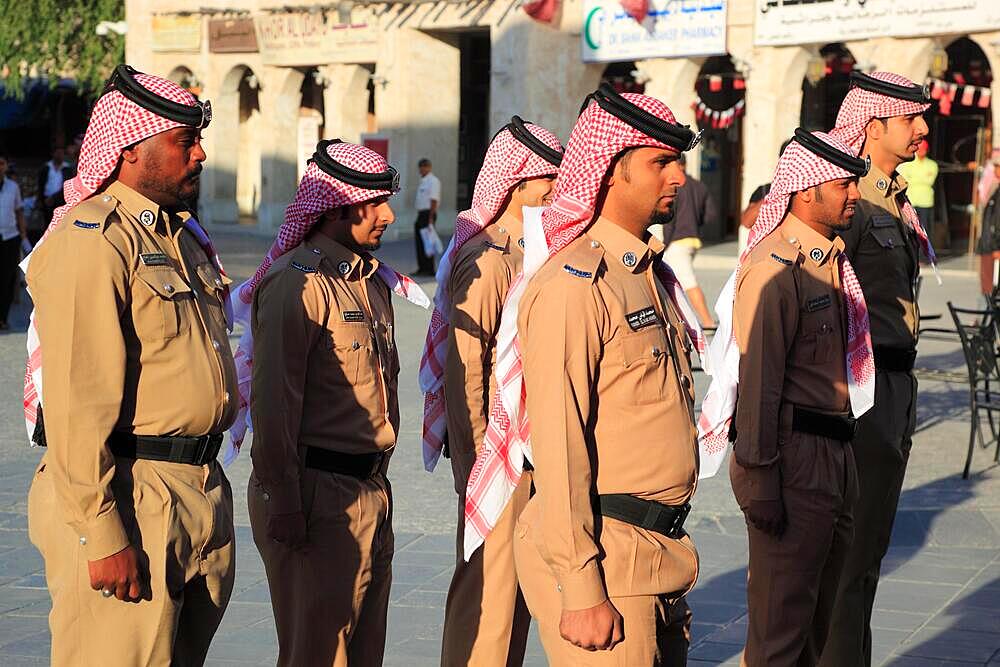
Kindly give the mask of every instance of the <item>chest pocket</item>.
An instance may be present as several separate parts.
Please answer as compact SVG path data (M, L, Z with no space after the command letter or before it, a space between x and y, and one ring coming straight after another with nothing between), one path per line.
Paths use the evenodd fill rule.
M835 341L834 337L840 335L840 330L836 325L836 316L840 310L835 307L837 295L828 293L808 295L801 306L798 336L794 344L793 357L796 362L804 364L824 364L831 362Z
M195 271L204 289L208 301L207 306L211 315L221 327L227 326L225 318L224 301L226 297L225 290L232 282L230 278L220 273L211 262L204 262L196 267Z
M180 274L170 266L142 267L136 273L137 280L133 292L133 324L139 340L150 341L170 339L189 330L191 323L193 295L190 287Z
M894 251L905 252L905 241L894 219L887 217L882 218L876 217L869 233L873 240L876 247L884 251Z
M368 384L374 382L375 353L368 324L364 322L357 323L339 323L326 333L325 348L332 361L330 368L332 383L340 385L349 385Z
M623 366L623 382L634 389L631 402L635 404L647 404L663 400L668 397L669 389L668 379L670 359L668 343L663 327L656 325L623 336L620 341Z

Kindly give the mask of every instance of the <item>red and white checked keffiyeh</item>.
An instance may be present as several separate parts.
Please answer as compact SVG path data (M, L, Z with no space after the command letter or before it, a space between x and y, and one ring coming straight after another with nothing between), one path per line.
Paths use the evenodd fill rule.
M560 169L552 206L545 209L524 209L525 233L525 254L522 274L513 281L504 304L497 341L497 359L494 370L498 388L495 394L483 446L472 469L466 492L464 554L468 560L496 524L521 476L525 458L530 459L530 429L525 407L522 360L517 334L518 307L527 283L545 262L580 236L593 220L603 178L615 157L628 148L643 146L674 149L634 128L591 101L574 126ZM672 271L663 263L656 270L687 324L689 336L701 354L705 347L698 321ZM675 117L666 105L654 98L637 94L623 94L624 98L666 122L676 124Z
M249 406L251 388L253 353L253 339L250 318L254 292L276 259L298 246L313 228L324 212L394 194L391 190L367 189L344 182L326 173L315 162L310 162L297 189L294 201L285 209L285 218L276 239L253 276L234 291L231 298L235 321L244 325L244 331L234 355L240 399L240 408L235 422L230 431L231 439L224 457L224 464L230 464L239 453L247 429L252 428ZM365 147L348 143L338 142L327 145L326 152L333 160L353 170L376 174L386 172L390 168L384 157ZM380 261L377 274L397 295L423 307L429 307L430 300L419 286L411 279L398 273Z
M699 421L700 478L711 477L718 471L728 449L730 425L736 405L740 354L733 332L733 310L736 284L740 270L753 248L776 229L785 217L791 197L795 193L835 179L855 177L852 173L825 160L793 140L787 147L779 160L769 194L765 198L755 223L751 230L747 247L740 257L737 267L722 290L716 305L719 324L709 350L713 366L712 381L702 405ZM846 309L847 331L847 346L845 362L852 413L857 418L873 406L875 373L867 308L861 287L845 254L839 254L839 265L842 292ZM827 133L813 132L812 134L840 151L854 155L857 151Z
M94 106L80 151L77 175L63 185L65 204L55 210L51 222L39 243L43 243L49 234L57 228L69 210L102 189L117 167L122 150L165 131L184 126L184 124L156 114L135 103L116 90L111 90L100 97ZM42 394L42 360L40 342L32 313L27 334L28 359L24 388L24 412L29 439L34 432L38 408ZM197 100L190 93L171 81L136 71L132 76L140 85L161 97L190 106L196 106ZM224 273L217 254L206 232L194 218L190 218L185 224L220 271ZM31 259L30 253L20 265L26 274Z
M451 302L448 286L453 261L458 251L465 243L497 218L508 195L515 186L523 180L557 174L558 168L516 139L509 129L502 129L490 144L477 179L470 208L458 214L452 239L442 258L436 276L438 285L433 312L427 333L425 347L419 370L420 387L425 394L423 432L423 457L425 470L432 471L440 457L447 425L443 385ZM561 153L562 147L557 137L546 129L526 122L525 127L540 141Z
M866 136L865 129L873 118L885 118L924 113L931 105L892 97L888 95L867 90L855 86L849 91L842 104L837 116L836 125L829 134L845 142L856 154L861 151ZM936 273L936 256L927 234L920 223L915 210L907 198L902 207L902 213L917 235L925 255L934 267ZM889 72L871 72L870 77L892 84L909 87L915 86L915 83L903 76Z

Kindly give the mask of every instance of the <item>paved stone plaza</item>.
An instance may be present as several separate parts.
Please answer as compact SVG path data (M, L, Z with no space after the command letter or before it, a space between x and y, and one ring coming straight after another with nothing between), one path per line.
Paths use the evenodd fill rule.
M1000 665L1000 469L993 462L993 450L977 451L970 480L960 479L968 437L967 385L928 380L921 383L918 428L892 544L875 606L874 663L903 667L928 667L932 665ZM416 383L416 370L429 314L397 301L397 342L401 356L401 436L390 471L395 497L396 555L385 664L415 667L437 665L444 603L453 561L456 499L447 462L432 476L422 470L419 441L422 402ZM40 452L27 447L20 411L24 356L26 305L10 317L14 331L0 337L0 568L0 666L46 665L49 645L46 617L49 609L42 560L27 538L26 495ZM690 665L737 664L745 632L746 537L744 525L724 474L700 484L688 525L701 554L701 578L690 598L694 619ZM250 458L245 455L228 470L235 491L238 555L236 590L209 658L212 665L273 665L278 651L263 568L250 534L245 497ZM977 281L964 258L944 263L944 286L937 286L928 271L921 302L925 314L946 312L946 301L977 306ZM251 273L270 241L231 232L215 234L225 263L237 280ZM713 300L728 273L736 247L727 245L706 249L697 264L707 294ZM924 368L964 370L962 355L957 343L924 339L917 364ZM402 271L412 270L412 240L389 243L382 254ZM525 664L545 665L542 648L533 634ZM699 377L699 401L707 384L704 376ZM331 577L336 575L337 562L331 562Z

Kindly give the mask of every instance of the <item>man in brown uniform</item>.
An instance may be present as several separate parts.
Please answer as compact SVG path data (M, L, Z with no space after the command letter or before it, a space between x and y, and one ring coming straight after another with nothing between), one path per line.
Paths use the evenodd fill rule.
M850 440L853 431L852 404L860 413L866 401L852 399L848 384L865 384L861 370L867 357L866 322L857 316L863 297L842 255L843 243L834 233L849 226L858 198L857 179L868 168L846 146L824 134L799 131L780 159L770 192L763 205L736 275L732 330L739 349L738 402L735 417L736 438L729 468L734 494L747 519L749 538L748 635L742 663L750 666L815 665L826 638L831 610L845 552L853 533L851 509L857 490Z
M400 276L371 256L394 217L387 199L398 190L398 174L375 152L353 144L323 141L318 147L286 215L277 246L289 249L265 268L262 280L248 284L253 295L251 416L255 435L252 445L253 472L247 493L253 536L265 564L280 647L278 665L380 666L383 657L393 549L391 489L385 473L398 436L397 359L390 285L398 284Z
M856 269L868 302L876 371L876 406L859 421L854 441L860 496L855 509L856 537L848 553L835 608L830 640L821 662L828 667L870 666L872 637L870 624L882 559L887 551L915 428L917 384L912 372L918 335L919 313L915 291L921 251L933 262L933 250L906 195L906 182L895 170L903 162L911 160L929 129L922 116L929 106L925 90L902 76L886 72L852 73L853 89L849 92L838 115L837 126L831 133L871 160L872 169L859 183L862 198L850 229L842 233L846 254Z
M496 388L493 370L501 311L512 280L521 272L524 245L522 208L548 204L563 149L555 135L516 116L492 139L477 180L471 208L458 215L455 235L439 271L438 301L449 310L446 324L444 317L432 318L423 366L425 377L431 366L440 368L439 355L445 353L444 374L434 373L429 389L445 398L447 439L459 504L456 565L446 604L441 663L445 666L521 665L531 618L518 588L513 559L514 524L531 492L530 470L522 476L505 511L482 546L466 562L464 520L466 487L471 469L484 440L491 398ZM436 442L433 410L425 416L425 450ZM439 397L428 395L427 406L433 406Z
M695 134L676 123L670 110L656 99L601 88L590 100L574 128L559 175L553 206L541 215L550 257L528 284L520 304L518 322L537 491L518 520L515 549L517 573L529 608L540 627L543 645L551 665L685 665L690 614L685 597L697 577L698 559L694 544L681 527L698 477L688 325L679 306L683 290L661 260L664 246L647 232L649 225L667 222L681 177L677 156L697 143Z
M40 370L38 353L29 358L29 391L43 386L44 421L27 395L28 417L37 417L35 437L49 446L35 475L29 498L29 535L44 557L51 596L52 663L56 665L201 665L232 593L234 570L232 501L230 485L216 460L224 430L232 424L237 409L235 371L227 336L227 283L206 235L187 210L187 202L197 200L200 165L206 157L200 145L200 129L207 125L211 109L171 82L120 66L96 105L83 144L78 176L66 186L67 205L57 211L47 234L31 256L26 278L36 307L34 320L45 362Z

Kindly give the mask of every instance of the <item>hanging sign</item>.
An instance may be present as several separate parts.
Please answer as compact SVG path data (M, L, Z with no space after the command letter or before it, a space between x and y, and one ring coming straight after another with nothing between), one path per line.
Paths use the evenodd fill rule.
M375 25L370 23L346 24L329 21L322 12L289 12L262 15L255 18L257 38L263 64L282 66L305 66L332 63L364 63L378 60L378 33Z
M664 57L719 55L726 53L726 0L650 0L648 13L641 24L625 11L619 0L584 0L584 22L582 32L582 58L584 62L612 62Z

